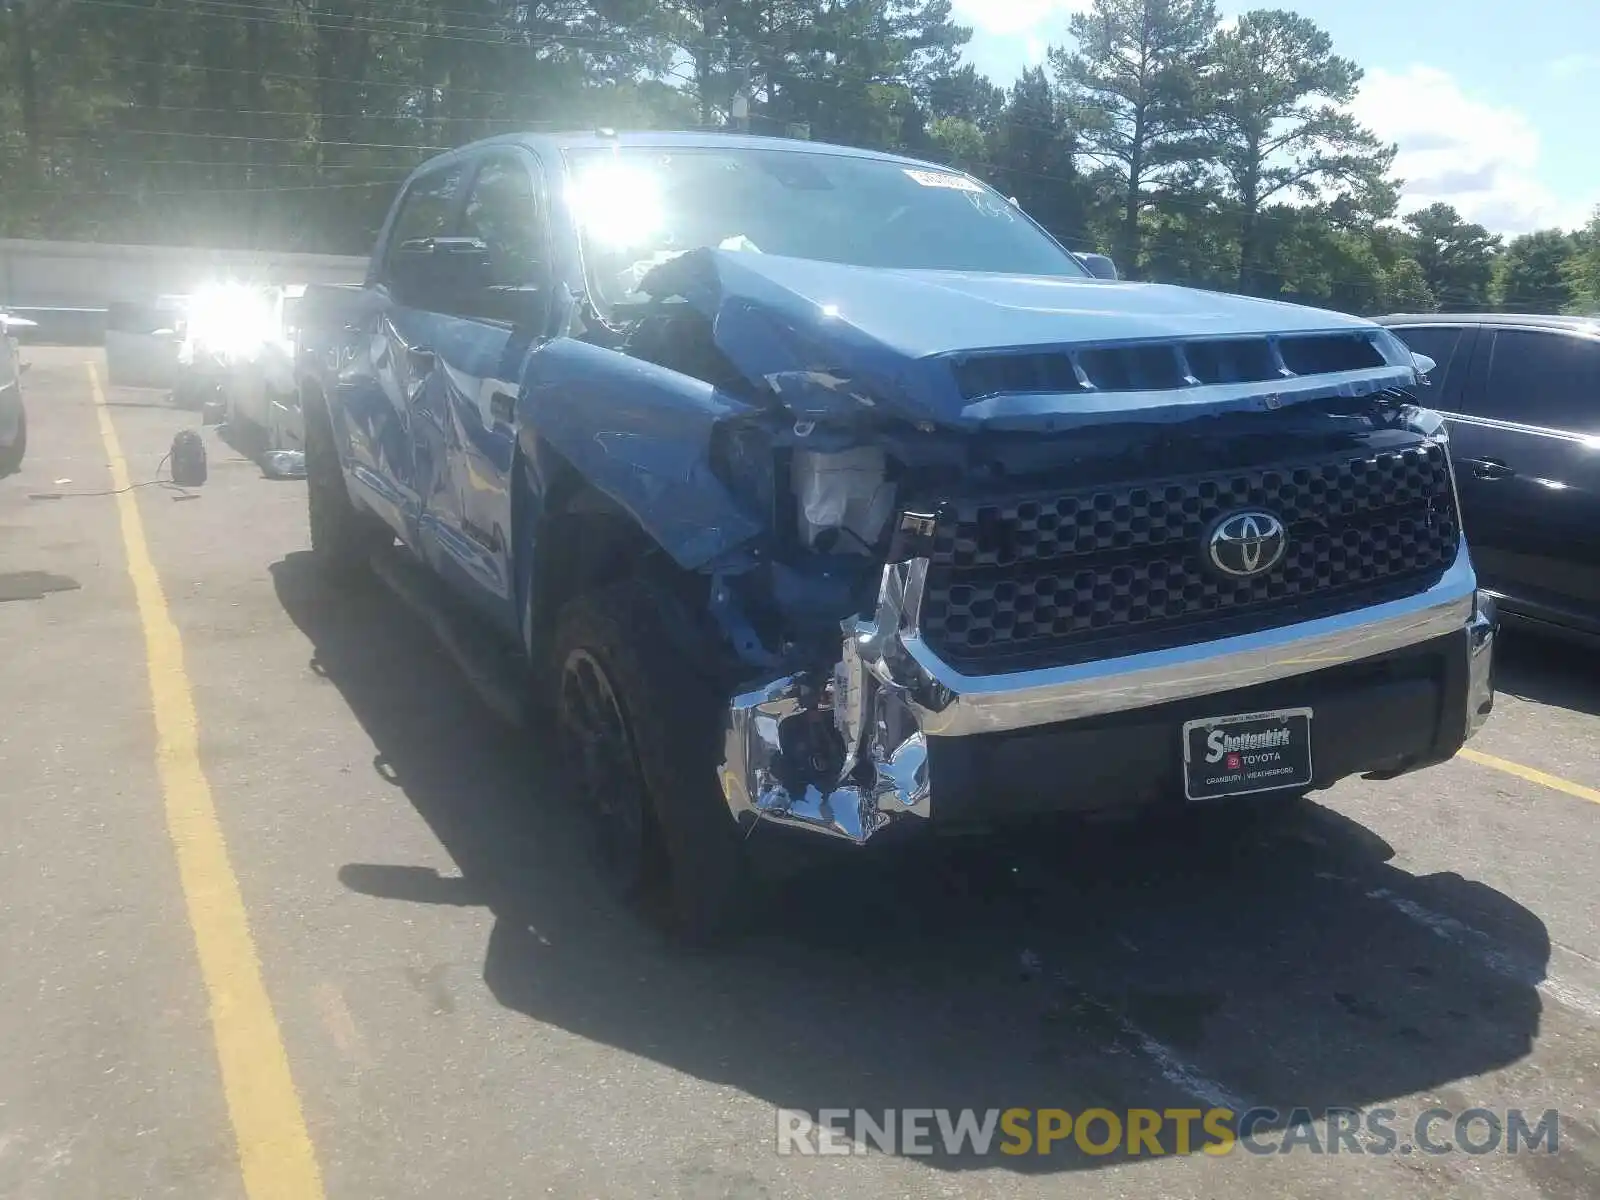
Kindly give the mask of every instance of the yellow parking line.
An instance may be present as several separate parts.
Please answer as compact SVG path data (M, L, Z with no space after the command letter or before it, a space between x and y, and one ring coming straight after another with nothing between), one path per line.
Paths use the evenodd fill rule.
M1461 758L1558 791L1595 803L1600 805L1600 791L1518 763L1468 748L1463 748L1458 753Z
M321 1177L249 927L246 911L199 755L197 717L178 630L170 614L149 550L126 464L95 367L89 363L89 380L116 496L128 568L143 629L157 742L157 766L164 794L166 819L208 998L222 1081L248 1200L320 1200L324 1195Z

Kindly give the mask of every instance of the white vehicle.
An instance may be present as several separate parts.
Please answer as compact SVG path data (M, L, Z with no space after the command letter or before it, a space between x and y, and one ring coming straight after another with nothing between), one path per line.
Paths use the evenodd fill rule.
M305 289L303 283L268 287L235 290L233 302L222 306L230 319L225 341L228 369L225 396L227 425L264 451L301 450L304 441L294 370L295 361L294 338Z
M189 307L188 297L167 294L148 302L114 301L108 307L104 344L108 378L112 385L169 389L176 385L179 373L179 359Z
M34 326L36 322L7 314L0 309L0 476L9 475L19 470L25 454L27 439L26 416L22 399L21 376L27 367L21 361L13 330Z

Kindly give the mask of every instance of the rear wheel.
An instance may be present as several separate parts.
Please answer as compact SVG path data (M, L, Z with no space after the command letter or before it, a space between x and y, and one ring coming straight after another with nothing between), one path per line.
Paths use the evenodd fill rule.
M393 543L393 536L377 517L356 507L350 498L335 444L330 416L325 405L319 402L307 406L306 464L311 551L324 573L337 578L353 578L366 570L372 553Z
M12 474L19 470L25 456L27 439L26 412L19 408L16 435L10 446L0 447L0 476Z
M685 942L705 943L731 931L749 903L743 846L718 785L722 701L672 641L649 589L626 582L574 600L561 613L554 641L557 717L563 750L597 832L598 854L614 888Z

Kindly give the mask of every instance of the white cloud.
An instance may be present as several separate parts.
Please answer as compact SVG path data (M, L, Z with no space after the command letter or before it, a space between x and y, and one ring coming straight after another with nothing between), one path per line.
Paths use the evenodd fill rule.
M1025 40L1025 61L1030 67L1040 65L1046 57L1047 49L1045 42L1035 34L1028 34Z
M1587 72L1594 71L1600 72L1600 54L1588 53L1573 53L1555 59L1549 65L1549 71L1552 78L1564 82L1578 79Z
M1064 25L1071 13L1087 10L1091 0L954 0L955 17L961 24L969 24L982 32L1001 35L1036 34L1041 26L1047 23Z
M1383 139L1398 144L1395 171L1404 181L1401 213L1441 201L1452 204L1466 219L1482 223L1492 231L1513 234L1551 226L1574 227L1584 218L1578 207L1561 201L1536 177L1541 143L1537 130L1520 110L1497 107L1467 94L1449 73L1420 63L1400 72L1369 70L1352 112Z

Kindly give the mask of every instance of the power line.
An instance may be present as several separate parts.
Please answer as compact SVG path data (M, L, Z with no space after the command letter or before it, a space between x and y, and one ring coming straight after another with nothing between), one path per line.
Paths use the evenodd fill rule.
M102 166L169 167L197 167L263 171L292 170L334 171L349 170L391 175L397 182L410 173L410 168L395 168L356 163L320 163L286 160L277 160L266 162L250 162L242 160L218 160L151 158L87 154L73 152L69 161L73 164L97 164ZM27 153L22 148L0 147L0 153L17 156Z
M344 12L303 10L303 15L296 15L278 7L241 0L189 0L190 5L197 9L218 10L199 14L304 26L320 20L347 19L422 27L426 32L439 31L496 34L514 31L518 22L469 25L436 23L428 17L380 15L353 11ZM577 40L631 45L626 38L566 33L549 36L563 40ZM491 14L475 14L459 9L429 9L434 13L468 16L479 15L494 23L497 19ZM174 12L178 10L149 10L137 5L123 5L151 11ZM96 3L107 4L113 0L91 0ZM249 16L251 12L268 14L260 17ZM346 29L355 27L341 25L334 28Z
M46 136L59 140L86 140L109 139L133 136L191 138L259 143L290 144L324 147L402 151L420 154L444 152L456 148L447 146L341 141L328 141L311 137L279 137L166 130L136 130L117 128L109 128L102 130L63 132L51 132Z
M526 95L491 90L464 88L451 85L431 84L414 81L389 81L280 71L272 68L255 69L240 67L225 67L155 60L110 57L101 61L121 65L154 67L169 71L175 70L227 74L242 74L303 81L341 83L364 87L389 87L412 91L437 91L446 89L457 94L482 96L516 100L527 100ZM81 62L74 55L48 55L51 59L75 63ZM91 0L76 0L85 4Z
M77 198L112 198L179 197L203 195L250 194L274 194L284 192L308 192L397 187L399 181L371 181L358 183L341 183L260 187L189 188L178 190L144 189L96 192L77 189L35 189L7 190L7 195L26 195L59 196Z
M566 122L527 120L517 117L441 116L407 112L386 113L374 112L334 113L305 109L270 110L127 102L117 105L119 110L156 111L239 116L256 116L313 119L412 121L427 123L475 123L510 124L525 128L571 124Z
M252 17L249 13L229 11L212 11L196 8L187 13L174 9L154 9L120 0L75 0L80 5L105 9L130 11L150 16L196 17L245 21L255 21L298 28L307 28L335 32L360 31L360 26L337 24L285 14ZM579 34L548 35L521 41L502 38L466 37L440 32L371 28L367 32L412 38L417 37L479 45L535 50L561 46L567 43L590 44L629 48L634 44L623 39ZM502 30L484 29L473 32L488 33L506 32ZM377 20L385 19L353 15L354 19Z
M426 16L396 16L366 12L309 12L302 16L291 14L280 8L247 0L190 0L191 5L215 11L198 14L319 28L356 29L353 25L325 25L316 23L317 18L358 20L423 27L420 32L374 29L370 32L395 34L403 31L408 36L444 36L449 33L496 34L514 33L519 27L515 18L506 24L504 18L457 8L428 8L429 13L466 17L501 23L465 24L436 23ZM539 40L533 43L509 42L504 44L554 45L569 42L586 43L630 49L653 40L690 53L699 47L684 44L660 31L632 36L563 31L536 35ZM392 10L391 5L367 0L365 8ZM80 0L108 5L115 0ZM249 16L251 12L268 14L264 16ZM122 4L149 12L141 6Z
M698 47L686 46L660 34L635 39L566 32L516 40L503 37L456 37L444 30L484 34L506 34L512 31L504 26L435 25L424 17L393 17L356 13L310 13L300 17L281 8L239 0L190 0L190 14L210 18L262 22L334 31L356 30L354 25L325 24L312 18L343 16L349 19L423 26L422 31L373 29L369 32L528 49L538 49L572 43L629 49L653 39L691 52ZM147 16L183 16L182 9L152 8L119 0L76 0L80 5L133 11ZM1060 134L1056 127L1001 117L1001 121L1011 128ZM695 82L666 67L661 73L689 83ZM483 91L475 94L515 97L509 94ZM440 85L397 84L388 86L435 87ZM467 15L467 9L435 10ZM365 85L367 80L340 80Z
M351 9L360 8L390 12L396 9L425 10L430 13L473 19L496 19L510 14L490 14L458 7L436 6L426 0L344 0L344 6ZM190 0L192 2L214 7L242 8L281 13L288 11L283 5L274 5L257 0ZM385 19L425 22L426 18L420 17L397 17ZM335 16L342 15L363 15L328 12L314 15ZM522 2L510 6L514 9L526 7Z

